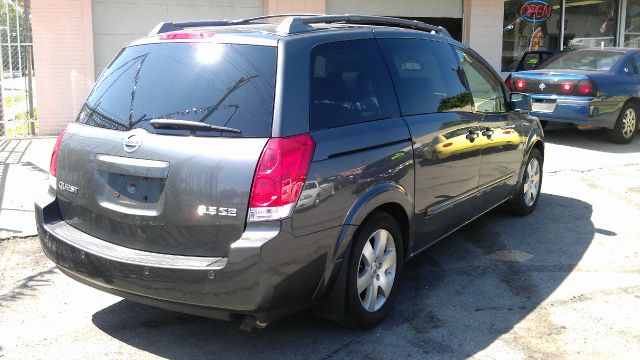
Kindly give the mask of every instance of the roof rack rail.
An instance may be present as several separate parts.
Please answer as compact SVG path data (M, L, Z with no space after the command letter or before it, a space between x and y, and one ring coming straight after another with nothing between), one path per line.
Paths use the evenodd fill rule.
M445 28L424 23L419 21L403 19L391 17L362 15L322 15L307 17L302 17L294 16L286 18L278 27L278 32L288 34L308 31L313 29L309 24L328 23L344 23L370 25L387 25L396 27L412 29L429 32L451 38L450 34Z
M277 32L284 34L293 34L313 30L311 24L328 23L343 23L369 25L387 25L395 27L405 28L429 32L451 38L450 34L445 28L424 23L419 21L380 16L358 15L328 15L306 14L275 14L235 20L213 20L182 22L167 22L159 23L148 35L154 35L196 27L219 26L227 26L244 24L253 22L259 20L282 17L287 17L278 25Z
M181 22L162 22L157 25L149 32L148 36L157 35L163 33L171 32L181 30L186 28L195 27L218 26L224 26L229 25L229 21L225 20L212 20L208 21L203 21Z
M284 14L266 15L242 19L228 20L208 20L184 22L164 22L160 23L153 28L148 35L150 36L168 32L183 30L187 28L215 26L227 26L244 24L260 20L282 17L303 17L322 16L318 14L291 13L293 14Z

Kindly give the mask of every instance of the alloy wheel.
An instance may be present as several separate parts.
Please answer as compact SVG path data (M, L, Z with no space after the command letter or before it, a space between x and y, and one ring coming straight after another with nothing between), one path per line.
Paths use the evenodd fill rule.
M633 108L628 108L624 114L622 121L622 134L626 139L630 138L633 134L635 130L637 125L637 121L636 114Z
M357 290L361 304L367 311L374 312L378 310L385 304L391 293L395 279L397 261L396 248L394 240L391 234L386 229L379 229L373 233L365 243L360 257L357 276Z
M538 196L540 189L540 164L538 160L534 157L530 159L530 160L527 166L526 171L524 183L524 201L527 206L532 206Z

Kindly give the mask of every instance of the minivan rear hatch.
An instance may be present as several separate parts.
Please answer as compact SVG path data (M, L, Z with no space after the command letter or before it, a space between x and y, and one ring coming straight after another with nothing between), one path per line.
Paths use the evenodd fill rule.
M68 127L59 152L57 174L57 195L62 217L71 226L105 241L136 249L161 253L197 256L227 256L230 243L240 238L244 230L253 175L260 155L271 133L277 52L276 47L208 42L165 42L132 46L124 49L100 77L80 112L76 123Z

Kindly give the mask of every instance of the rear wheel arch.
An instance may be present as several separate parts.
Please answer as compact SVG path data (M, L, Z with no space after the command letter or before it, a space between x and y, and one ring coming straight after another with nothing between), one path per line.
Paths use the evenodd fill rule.
M542 141L540 140L539 140L534 143L529 152L531 151L531 149L535 148L539 150L544 160L544 145Z
M382 211L391 215L401 228L403 250L404 256L412 245L411 216L413 209L413 202L409 200L409 195L403 187L394 183L382 183L374 186L365 192L351 207L346 216L332 252L329 257L325 271L323 284L321 284L316 295L321 296L332 289L336 280L339 276L339 272L344 270L343 260L349 256L353 241L358 235L361 225L377 213Z
M409 218L404 208L399 204L395 202L389 202L381 205L373 209L365 218L362 223L363 224L373 217L378 213L382 212L387 214L391 216L395 220L399 227L402 235L403 251L404 259L407 259L408 252L410 233L410 225Z
M317 314L346 325L344 316L347 285L347 273L349 269L348 263L353 249L354 243L361 231L363 225L378 214L385 213L392 217L399 226L402 239L402 258L405 263L409 253L411 230L410 226L411 220L405 205L395 201L380 202L375 207L367 208L366 212L361 212L357 224L351 224L345 223L337 241L331 267L326 269L325 276L326 280L314 297L320 301L315 310Z
M406 251L411 245L411 230L412 217L414 206L412 198L414 194L409 192L399 184L395 183L380 183L367 190L351 207L345 217L344 225L354 225L359 227L376 212L383 211L391 215L396 221L401 228L403 239L404 250ZM345 249L349 247L352 239L340 238L336 250L341 249L342 254L339 252L334 254L336 260L341 257Z
M623 109L626 105L631 104L633 104L634 105L636 109L640 111L640 97L630 97L623 105Z

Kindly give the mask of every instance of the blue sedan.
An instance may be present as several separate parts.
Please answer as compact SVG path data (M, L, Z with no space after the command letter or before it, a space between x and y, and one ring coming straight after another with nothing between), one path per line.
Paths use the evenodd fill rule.
M600 48L596 49L581 49L559 53L546 61L535 70L512 73L504 82L513 91L530 93L533 101L531 115L538 117L542 122L551 121L607 128L611 141L624 144L632 140L639 125L638 118L640 114L640 50L624 48Z

